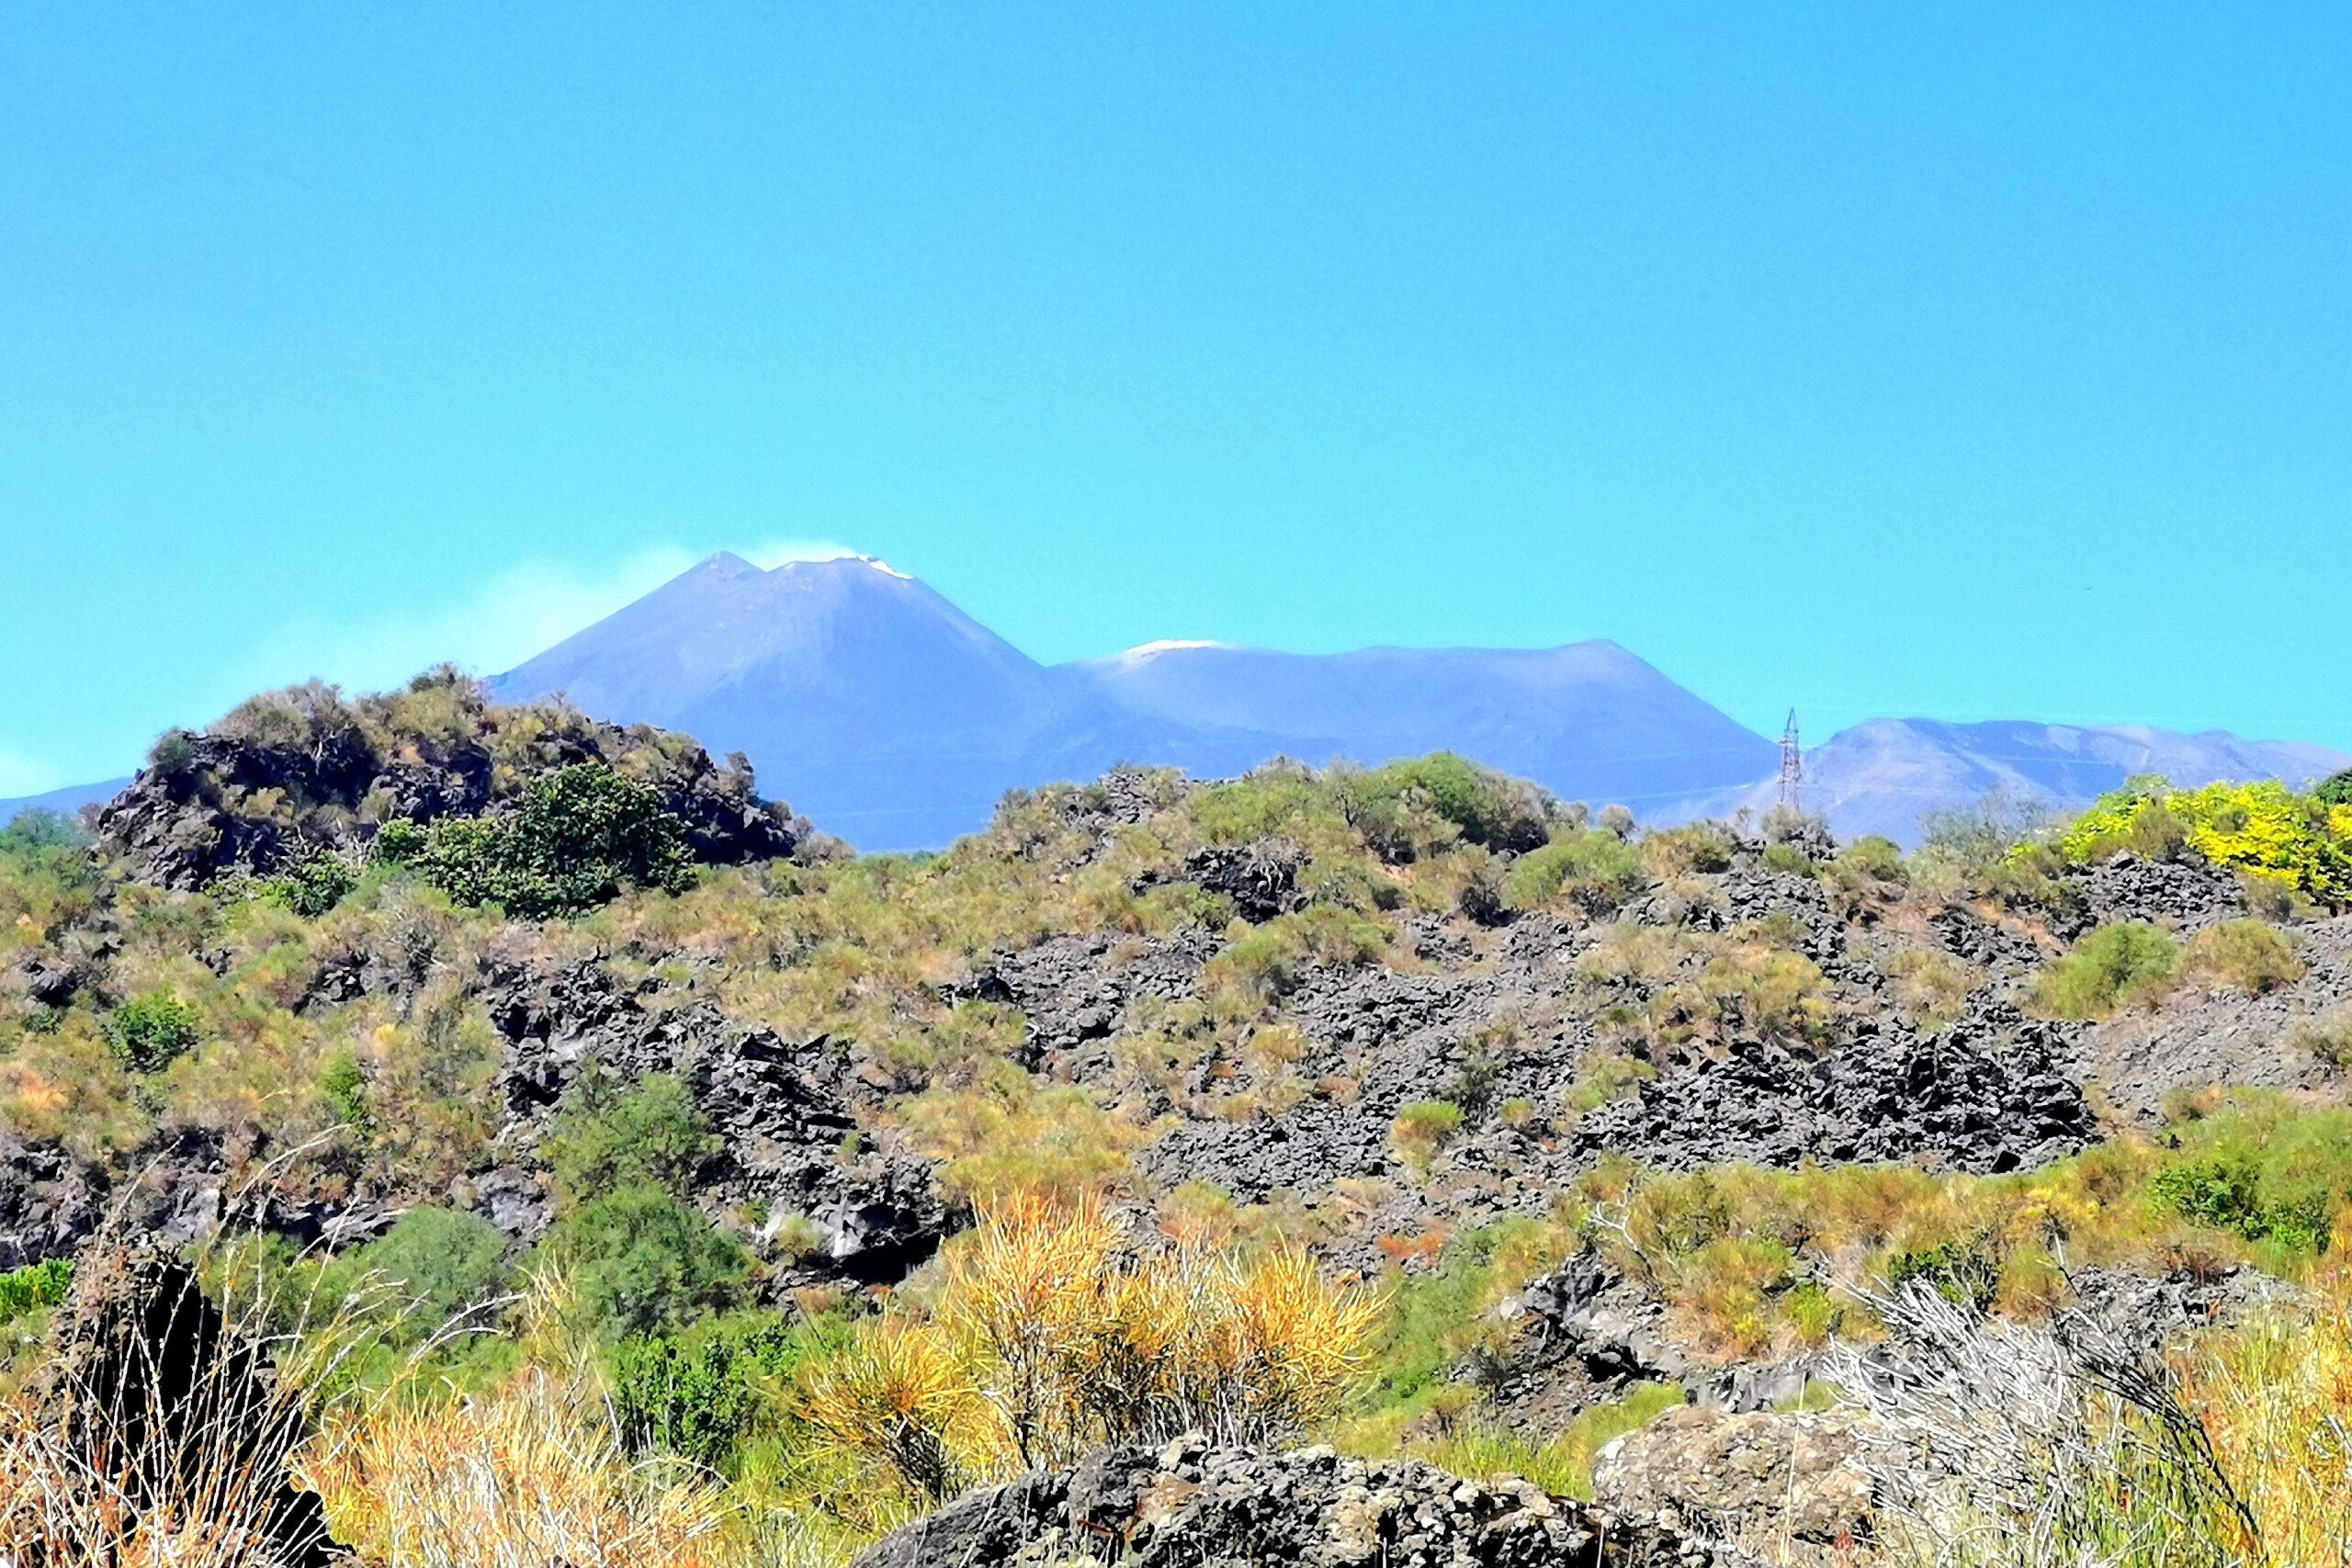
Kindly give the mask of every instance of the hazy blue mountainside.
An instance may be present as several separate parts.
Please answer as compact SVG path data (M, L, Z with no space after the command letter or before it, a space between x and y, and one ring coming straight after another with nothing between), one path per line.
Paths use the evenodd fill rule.
M1804 805L1825 815L1842 839L1879 833L1908 847L1922 839L1921 816L1939 808L1973 802L1996 789L2018 803L2040 802L2057 808L2078 808L2135 774L2159 773L2186 787L2227 779L2278 777L2301 787L2352 763L2352 756L2311 744L2246 741L2222 730L2189 734L2142 727L2074 727L2007 720L1962 724L1911 718L1871 720L1843 731L1804 755ZM1692 814L1727 815L1743 806L1761 810L1778 799L1777 783L1769 780L1745 790L1690 805Z
M1159 645L1074 667L1125 706L1142 714L1274 738L1282 750L1315 761L1339 754L1370 761L1450 749L1546 785L1565 798L1621 803L1644 810L1724 782L1751 780L1776 766L1776 748L1611 642L1592 641L1543 650L1374 649L1325 657L1212 645Z
M0 800L0 826L6 826L24 811L44 809L72 816L84 807L110 799L132 782L127 776L93 784L72 785L38 795Z
M1038 664L921 582L862 558L791 563L770 571L721 554L491 682L495 694L511 701L560 693L594 716L686 730L718 751L742 751L756 764L763 791L824 818L828 829L867 849L939 847L982 826L1008 789L1097 775L1122 759L1216 761L1231 772L1257 760L1238 737L1221 749L1212 738L1123 710L1092 688Z
M1341 755L1370 762L1445 747L1537 780L1566 797L1641 806L1736 786L1773 766L1773 747L1613 644L1592 642L1551 650L1376 649L1329 657L1192 644L1162 644L1069 666L1040 666L920 582L864 558L791 563L768 571L723 554L492 682L507 701L560 693L594 716L685 729L718 750L742 750L756 763L763 787L865 848L935 847L979 828L1006 789L1095 775L1118 760L1173 764L1201 775L1232 774L1280 753L1320 762Z
M762 788L865 850L937 848L982 827L1006 791L1098 776L1119 761L1176 765L1199 777L1230 777L1278 754L1318 764L1342 757L1369 764L1446 749L1544 785L1565 799L1631 806L1644 820L1663 823L1770 807L1777 798L1777 748L1613 642L1593 640L1546 649L1388 649L1311 656L1201 642L1162 642L1069 665L1041 665L918 581L862 557L762 569L722 553L492 681L493 694L510 703L560 693L594 717L683 730L718 753L741 750L755 763ZM2301 785L2352 763L2352 757L2320 747L2131 727L2082 728L2013 721L1958 724L1917 718L1868 720L1806 753L1805 803L1848 839L1872 832L1915 845L1927 812L1977 801L1992 789L2060 808L2081 806L2137 773L2160 773L2183 784L2273 775ZM35 805L65 811L114 795L125 780L0 803L0 823Z

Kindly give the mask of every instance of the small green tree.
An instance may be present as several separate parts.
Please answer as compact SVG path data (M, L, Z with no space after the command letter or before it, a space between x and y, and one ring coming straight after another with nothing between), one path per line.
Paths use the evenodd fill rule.
M506 1238L487 1221L470 1213L423 1206L406 1212L382 1237L361 1249L356 1258L361 1270L379 1276L396 1287L406 1307L408 1339L437 1332L468 1309L493 1300L507 1280Z
M695 1175L721 1147L683 1079L672 1075L650 1075L625 1090L602 1073L581 1078L540 1147L552 1168L557 1193L566 1203L580 1204L624 1187L648 1184L682 1198L690 1192Z
M1513 909L1528 911L1562 902L1573 902L1590 913L1602 913L1621 906L1645 886L1648 879L1638 849L1605 829L1564 832L1549 843L1519 857L1503 878L1503 901Z
M614 1422L632 1452L669 1454L715 1470L725 1467L773 1404L773 1391L809 1357L846 1346L845 1325L836 1316L790 1325L775 1311L752 1310L707 1320L680 1334L630 1337L616 1347L610 1361Z
M579 1301L608 1340L669 1332L704 1314L740 1305L753 1263L741 1246L718 1232L701 1213L655 1184L626 1186L561 1215L544 1244L552 1261L570 1275Z
M329 912L357 884L357 874L341 856L322 851L304 856L256 886L259 895L306 919L316 919Z
M2179 965L2179 945L2164 931L2147 922L2129 921L2099 928L2083 938L2071 952L2043 975L2037 992L2043 1006L2058 1017L2073 1019L2103 1018L2119 1005L2153 998L2170 984Z

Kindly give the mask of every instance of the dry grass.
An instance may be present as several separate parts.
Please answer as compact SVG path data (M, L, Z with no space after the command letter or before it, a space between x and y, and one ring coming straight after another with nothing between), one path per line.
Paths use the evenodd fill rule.
M2352 1563L2352 1278L2340 1271L2325 1284L2314 1310L2274 1314L2235 1330L2208 1336L2179 1359L2185 1398L2210 1433L2215 1450L2256 1519L2270 1562L2281 1568L2346 1568Z
M0 1568L36 1564L42 1568L275 1568L276 1555L257 1532L263 1507L254 1478L235 1467L209 1478L174 1507L141 1507L139 1496L91 1456L54 1437L20 1406L0 1408Z
M1278 1244L1249 1262L1204 1247L1169 1246L1147 1257L1098 1204L1083 1201L1065 1208L1022 1201L985 1213L975 1230L948 1251L944 1287L927 1317L899 1311L861 1331L852 1349L813 1376L803 1413L831 1461L894 1476L910 1493L937 1498L966 1483L1034 1466L1069 1463L1100 1442L1161 1439L1195 1428L1235 1442L1282 1442L1329 1419L1363 1362L1381 1305L1367 1291L1328 1283L1304 1252Z
M621 1450L594 1389L532 1371L487 1397L404 1408L390 1404L332 1426L297 1461L305 1483L324 1496L338 1536L370 1561L417 1568L540 1568L561 1562L578 1568L729 1568L744 1560L739 1524L718 1481L672 1463L632 1462Z

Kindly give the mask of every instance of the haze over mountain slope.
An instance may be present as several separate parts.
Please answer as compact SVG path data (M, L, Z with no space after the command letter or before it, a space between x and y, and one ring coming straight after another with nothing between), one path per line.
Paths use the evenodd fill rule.
M1452 749L1503 771L1540 781L1566 798L1654 808L1723 778L1750 779L1776 765L1776 748L1611 641L1593 640L1546 649L1374 649L1322 657L1204 643L1157 644L1070 668L1125 708L1166 719L1280 739L1281 750L1314 761L1340 754L1368 762Z
M1567 797L1642 804L1734 787L1772 766L1773 747L1614 644L1593 642L1548 650L1375 649L1329 657L1193 644L1156 644L1107 659L1048 667L1031 660L922 583L865 558L789 563L768 571L722 554L492 682L509 701L560 692L596 716L662 724L752 757L767 789L865 848L935 847L982 825L1005 789L1098 773L1119 760L1171 764L1200 775L1234 773L1275 755L1374 761L1444 747L1534 778Z

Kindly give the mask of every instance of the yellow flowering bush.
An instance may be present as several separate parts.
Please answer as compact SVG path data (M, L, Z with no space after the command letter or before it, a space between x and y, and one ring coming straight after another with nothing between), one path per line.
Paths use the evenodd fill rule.
M2352 807L2327 805L2274 781L2213 783L2198 789L2175 789L2159 778L2137 778L2102 798L2061 831L2055 846L2068 861L2082 863L2125 848L2159 854L2186 847L2213 864L2231 867L2337 907L2352 902Z

